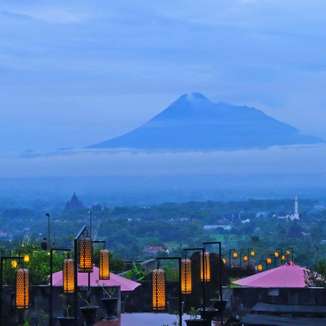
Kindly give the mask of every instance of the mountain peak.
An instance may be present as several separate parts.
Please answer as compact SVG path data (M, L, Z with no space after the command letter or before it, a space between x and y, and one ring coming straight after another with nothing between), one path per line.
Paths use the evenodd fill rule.
M263 148L278 145L312 144L322 142L318 138L302 135L298 130L287 124L276 120L256 109L243 106L237 106L224 103L214 103L202 94L197 92L193 92L181 96L167 108L143 125L122 136L103 142L91 147L100 148L116 148L182 150L202 150Z
M187 93L182 95L179 99L179 100L184 101L190 102L199 101L209 101L209 99L207 97L202 94L198 92L190 92L192 93Z

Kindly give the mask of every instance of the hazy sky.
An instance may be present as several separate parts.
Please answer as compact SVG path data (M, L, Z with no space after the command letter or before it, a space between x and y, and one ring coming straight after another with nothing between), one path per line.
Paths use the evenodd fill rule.
M307 133L326 137L325 87L326 83L326 0L120 0L116 1L98 0L87 1L79 0L0 0L0 147L2 151L22 151L28 149L52 150L59 147L82 146L98 142L137 126L156 114L182 93L200 91L212 99L254 105L277 118L290 123Z

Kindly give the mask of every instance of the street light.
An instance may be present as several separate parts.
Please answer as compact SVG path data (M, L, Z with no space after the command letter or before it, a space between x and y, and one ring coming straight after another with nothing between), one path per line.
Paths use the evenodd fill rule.
M3 298L2 300L2 295L4 271L4 261L9 260L11 261L11 266L13 269L17 268L18 264L18 260L19 261L21 262L23 259L23 257L19 256L2 256L0 260L0 306L0 325L2 326L6 324L3 324L2 306ZM16 274L16 301L17 299L17 288L18 274ZM19 276L21 276L21 272L20 271ZM27 282L24 283L27 285ZM29 300L29 295L28 298ZM16 303L17 305L17 300Z
M161 260L176 260L178 263L178 270L179 274L178 279L179 283L178 294L178 308L179 322L179 326L182 326L182 317L183 313L182 304L182 265L181 261L182 261L181 257L156 257L157 263L157 268L153 272L152 290L153 298L153 311L161 311L166 309L166 281L165 274L164 270L160 269L160 264L159 264Z
M220 302L223 302L223 289L222 284L223 280L223 276L222 261L223 263L222 254L222 242L220 241L211 241L207 242L204 242L203 244L205 249L207 245L215 245L217 244L219 249L218 254L218 269L219 287L219 292ZM223 309L220 309L221 325L223 326L224 322L223 313ZM222 304L221 307L223 306Z
M181 278L182 290L182 294L187 295L191 294L192 292L192 273L191 260L187 258L181 260Z
M162 311L166 309L166 282L165 273L163 269L158 268L152 271L152 307L154 311Z
M76 293L75 278L76 277L75 272L75 264L73 260L70 260L66 259L64 260L63 271L63 282L64 292L67 293ZM71 249L63 248L54 248L52 246L49 252L50 268L50 284L49 307L49 326L53 326L53 253L56 251L69 252L70 250ZM70 282L72 281L74 283L73 287ZM72 292L68 292L68 287L71 291ZM71 268L71 264L72 262L72 266ZM72 270L72 275L71 273Z
M250 249L250 255L251 257L255 257L256 256L256 252L255 249Z
M256 270L259 272L262 272L264 268L263 269L263 264L259 263L261 264L259 264L256 266Z
M80 249L79 258L79 271L83 273L89 273L93 271L93 253L92 242L91 238L86 237L88 238L80 239L79 242L79 251Z
M110 261L109 252L107 249L103 249L101 251L100 249L100 254L99 273L99 279L102 280L109 280L110 278Z
M24 263L29 263L30 261L30 256L26 254L27 255L24 255L23 259Z
M211 281L211 272L210 259L210 255L208 251L203 252L205 253L201 253L201 257L200 262L201 260L200 269L200 273L201 281L207 283Z
M206 251L204 247L199 247L195 248L188 248L182 249L185 251L183 252L194 251L200 252L200 270L202 265L204 270L206 266L204 259ZM199 277L201 282L202 288L202 302L203 310L205 313L206 309L206 282L203 281L201 277L201 269ZM204 272L205 275L205 270L202 272Z
M73 259L70 258L66 258L64 261L63 268L63 283L64 293L70 294L75 292L74 273L74 263Z
M16 273L16 298L15 300L16 308L20 310L29 308L30 301L29 290L29 273L27 269L23 268L19 268Z

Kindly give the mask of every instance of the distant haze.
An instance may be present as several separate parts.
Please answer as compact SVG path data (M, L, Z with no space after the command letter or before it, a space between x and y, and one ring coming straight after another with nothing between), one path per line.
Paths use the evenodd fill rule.
M206 0L196 1L146 0L92 1L84 0L58 1L42 0L2 0L0 6L0 94L1 98L0 121L0 147L2 152L21 152L27 150L51 151L63 147L81 147L120 135L141 125L157 114L181 94L196 91L202 92L215 101L256 107L273 117L296 127L305 134L325 137L326 73L325 41L326 22L325 18L326 4L325 0Z

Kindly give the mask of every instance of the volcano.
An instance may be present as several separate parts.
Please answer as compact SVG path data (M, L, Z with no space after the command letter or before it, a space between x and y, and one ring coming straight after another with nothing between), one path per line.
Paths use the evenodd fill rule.
M238 106L225 103L214 103L200 93L190 93L180 97L167 108L143 125L121 136L90 146L92 148L115 148L157 150L234 150L256 148L265 148L273 146L308 144L314 144L324 142L317 137L301 134L298 129L277 120L254 108L243 106Z

